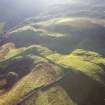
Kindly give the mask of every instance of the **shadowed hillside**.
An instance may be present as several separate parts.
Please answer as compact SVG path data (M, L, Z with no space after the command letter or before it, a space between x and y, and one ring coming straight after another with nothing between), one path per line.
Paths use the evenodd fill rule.
M13 47L9 47L10 51L6 53L3 60L1 58L0 67L0 88L1 86L0 93L1 93L0 100L0 104L5 105L35 105L33 104L40 105L44 104L47 105L49 104L54 105L59 105L57 104L64 105L92 105L90 104L100 105L98 104L104 105L104 101L105 95L104 96L105 88L105 70L104 72L105 64L105 58L104 58L99 54L95 52L82 50L83 49L78 49L69 54L61 54L53 51L45 47L38 45L33 45L31 46L19 48ZM14 55L10 56L10 52L12 52L12 50L18 51L17 52L12 54ZM13 46L13 44L6 44L8 45L3 45L2 48L6 47L4 46Z
M104 51L105 45L104 41L105 37L104 32L105 34L105 27L104 29L105 22L103 19L87 18L74 18L67 17L63 18L59 18L51 19L47 21L40 22L35 24L34 22L32 23L24 24L12 30L8 33L6 35L7 39L15 43L17 47L28 46L32 44L39 44L47 47L51 49L60 53L68 53L78 48L99 52L100 54L104 55Z
M95 0L40 0L0 0L0 105L105 105L105 1Z

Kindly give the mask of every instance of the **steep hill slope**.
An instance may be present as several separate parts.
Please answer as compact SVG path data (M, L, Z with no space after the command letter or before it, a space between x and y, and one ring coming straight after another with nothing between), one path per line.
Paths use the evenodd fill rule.
M69 52L79 48L87 50L95 51L100 53L100 54L104 55L104 51L105 45L104 41L105 37L104 32L105 34L105 26L104 28L105 23L104 19L87 18L79 17L70 18L72 17L66 17L64 18L59 18L51 19L46 21L35 23L33 22L35 21L26 24L26 23L17 27L16 27L6 34L6 38L10 41L15 43L17 47L23 46L27 46L33 44L39 44L47 47L52 50L56 51L60 53L69 53Z
M53 51L45 47L37 45L32 45L34 46L30 46L21 48L23 52L18 52L13 55L15 56L9 56L8 52L7 54L8 58L7 56L4 60L1 60L0 65L0 69L1 75L5 74L4 75L5 80L7 78L7 73L13 72L17 74L18 75L18 79L13 83L11 87L5 88L5 85L3 90L3 92L0 97L0 104L5 105L11 105L16 103L20 101L20 105L44 105L42 104L49 105L59 105L57 104L64 105L92 105L90 104L100 105L98 104L104 105L104 101L105 95L104 97L105 87L105 58L101 57L101 55L95 52L89 51L87 51L80 49L74 51L70 54L61 54ZM25 100L24 97L25 96L33 90L34 89L35 89L35 93L31 95ZM19 100L24 99L23 102ZM8 82L6 86L9 86ZM29 61L31 60L32 62Z
M104 14L105 12L105 2L98 0L64 0L53 0L52 2L49 0L0 0L0 105L105 105L105 40L105 18ZM32 16L37 15L34 17Z

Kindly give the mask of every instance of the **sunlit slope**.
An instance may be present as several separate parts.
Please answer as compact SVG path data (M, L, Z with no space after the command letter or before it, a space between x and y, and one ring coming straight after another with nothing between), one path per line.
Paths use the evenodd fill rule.
M36 88L39 88L39 89L36 90L41 90L40 89L40 87L45 86L52 83L62 77L62 75L64 74L60 73L59 69L60 70L59 68L53 65L45 63L37 65L37 67L33 68L31 72L22 79L15 84L11 90L0 97L0 104L5 105L11 105L17 102L31 91ZM36 91L37 94L38 91ZM31 104L34 105L34 104L35 103ZM37 98L36 96L35 98Z
M18 48L14 48L14 45L12 43L8 43L8 44L2 46L2 47L11 46L10 49L11 47L10 51L9 51L5 54L3 59L1 59L1 70L3 66L3 70L4 69L8 68L8 66L11 67L13 66L11 65L16 64L20 61L21 63L21 60L26 60L26 59L31 61L31 59L33 63L29 62L33 65L38 63L36 62L42 62L40 61L49 62L55 64L61 67L74 69L77 70L79 70L85 73L95 73L95 71L92 72L91 69L94 70L99 71L101 73L102 70L102 74L104 72L100 66L102 66L103 67L105 63L105 59L103 58L102 57L102 56L97 53L91 51L87 51L80 49L76 50L71 53L67 54L62 54L58 53L55 51L53 51L45 47L38 45L33 45L28 47ZM90 66L90 70L89 72L89 68ZM14 70L12 68L10 69ZM7 67L6 65L7 64Z
M29 98L25 103L24 101L23 105L30 105L28 104L35 105L33 104L40 105L44 105L42 104L49 105L59 105L57 104L64 105L78 105L76 103L72 101L73 100L69 98L68 93L60 86L56 85L51 87L45 91L39 91L35 100L35 96L34 94L31 98L30 96L30 100Z
M46 21L42 21L37 23L32 22L24 23L16 28L16 27L10 31L7 35L9 40L13 42L18 46L27 46L33 44L39 44L47 47L53 50L55 50L61 53L67 53L74 50L75 49L82 48L87 50L96 51L104 55L105 42L104 41L105 37L104 32L105 34L105 20L103 19L88 18L74 17L67 17L63 18L59 18L51 19Z
M14 44L12 43L8 43L4 45L0 48L2 49L1 51L1 55L2 55L0 59L0 70L1 74L4 74L8 72L15 72L19 73L19 75L23 76L25 74L29 73L30 71L34 66L37 63L41 61L48 62L51 58L51 60L55 60L60 57L60 54L57 53L52 51L45 47L43 47L39 45L33 45L28 47L18 48L13 48ZM6 48L7 45L10 49ZM46 57L50 57L50 59L49 59Z
M70 54L60 54L40 45L34 45L30 46L21 48L21 52L18 52L18 48L14 48L17 49L17 53L14 53L11 57L11 54L7 53L5 59L0 61L0 72L3 76L3 74L7 75L9 71L10 72L15 72L19 77L17 81L8 92L5 93L0 96L0 104L3 105L10 105L16 102L22 97L24 97L24 95L28 93L32 90L37 88L38 87L46 86L47 84L51 83L51 86L41 90L40 89L34 94L22 103L22 105L35 105L33 104L40 105L44 105L42 104L49 105L59 105L57 104L64 105L81 105L85 104L89 105L91 104L100 105L98 104L104 105L105 79L105 71L104 73L105 65L105 58L101 57L101 55L95 52L89 51L87 51L80 49L74 51ZM14 47L13 47L9 50L12 52ZM58 82L54 84L52 83L58 80ZM40 64L41 62L41 67L36 65ZM48 63L48 61L50 63L50 67ZM47 63L42 63L45 62Z

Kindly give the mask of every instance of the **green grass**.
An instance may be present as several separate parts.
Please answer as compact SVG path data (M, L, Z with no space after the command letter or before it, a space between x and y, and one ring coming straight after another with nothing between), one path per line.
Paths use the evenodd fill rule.
M92 76L95 80L99 74L104 72L100 66L97 64L103 64L105 63L105 59L100 56L102 55L99 55L99 54L95 52L87 51L80 49L76 50L70 54L60 54L56 52L52 51L45 47L43 47L39 45L33 45L25 48L17 49L12 49L8 52L6 56L5 57L7 61L7 58L9 63L9 58L11 61L11 57L13 59L18 59L18 57L23 57L21 58L28 57L34 60L34 63L41 61L49 62L50 61L58 65L60 65L65 68L71 68L75 70L78 70L84 73L89 76ZM4 64L5 66L5 63Z
M49 84L49 82L53 79L55 79L55 82L58 77L59 79L59 76L62 76L62 73L59 73L62 71L58 71L61 70L57 68L59 67L55 68L57 67L54 68L58 70L56 71L56 70L51 72L51 74L49 69L48 68L48 73L46 67L45 68L41 67L42 68L37 67L39 68L35 68L35 70L33 69L31 73L30 73L22 79L15 84L15 86L11 89L12 90L8 92L2 96L0 96L0 104L5 105L10 105L14 103L14 102L18 100L32 90L39 87L44 86L48 84ZM54 72L54 76L53 74L52 72Z
M54 87L53 87L48 90L44 92L39 92L37 100L35 103L38 105L43 105L41 104L48 105L76 105L73 101L72 103L72 99L71 101L67 94L65 90L61 87L60 86L56 86ZM61 93L62 91L62 95ZM28 105L27 103L26 105Z
M40 91L36 93L38 94L32 96L30 100L29 98L25 103L24 101L23 105L35 105L33 104L40 105L77 105L73 102L71 101L73 100L70 100L66 92L62 87L58 86L54 86L52 87L46 91L42 92L44 91ZM62 91L62 95L61 93ZM35 98L36 96L36 100Z
M12 71L12 72L21 71L21 73L23 68L20 67L28 65L26 66L28 67L29 65L23 63L26 59L31 60L33 61L31 66L31 70L20 79L13 86L9 91L4 94L0 96L0 105L11 105L32 90L42 86L48 84L52 79L55 80L60 77L63 77L66 72L68 72L68 74L65 78L61 83L56 85L57 86L52 86L44 91L39 91L22 104L23 105L85 105L83 104L92 105L99 105L105 98L101 97L103 92L104 93L105 93L103 88L105 83L104 77L105 75L104 68L105 70L105 59L101 55L97 53L97 44L98 46L97 40L92 40L92 44L89 39L88 37L89 40L86 39L87 33L91 31L86 31L86 34L81 35L80 31L84 29L95 28L97 29L96 26L101 26L105 25L105 20L85 18L74 18L66 17L64 18L57 18L42 22L38 23L37 26L39 27L33 26L31 24L14 29L11 33L10 40L15 41L17 46L23 46L20 48L10 48L8 49L9 46L7 46L6 50L2 50L0 53L1 54L0 59L0 71L6 73ZM36 63L41 61L52 63L54 68L54 70L46 70L49 68L44 67L35 69L34 67L36 67ZM91 48L91 47L95 48L94 52L86 50L80 49L82 45L86 42L90 43L87 45L87 47ZM78 33L71 33L70 28L71 28ZM104 52L104 48L103 50L101 46L105 46L100 44L99 49L102 49L102 52ZM90 103L94 100L99 102L94 103ZM15 65L12 65L13 67L10 65L15 62ZM71 52L71 51L76 48L78 49ZM23 60L21 65L19 61ZM2 33L1 28L2 30L2 24L0 30ZM18 65L20 68L17 70ZM94 45L95 46L90 46L90 45ZM17 66L17 62L19 63ZM85 49L86 47L86 46L84 46ZM90 98L92 98L92 101L91 100ZM91 34L90 32L89 35ZM86 101L87 103L84 102Z
M36 70L32 70L32 71L17 82L10 91L1 96L0 97L0 104L3 105L10 105L12 104L22 97L27 93L36 88L48 84L49 79L52 78L56 79L57 78L60 76L62 76L65 71L68 70L74 72L80 72L85 75L93 81L93 80L98 82L104 84L104 82L101 78L101 75L103 75L104 71L101 67L100 64L105 64L105 58L102 58L98 53L89 51L86 51L82 49L78 49L74 51L70 54L60 54L45 47L38 45L34 45L32 46L26 47L19 49L10 49L9 53L7 53L5 61L8 60L8 63L12 60L10 59L18 59L20 56L21 58L28 57L32 59L33 59L34 63L33 65L37 62L42 61L47 62L51 62L58 67L55 70L55 73L52 77L52 73L50 74L47 73L46 68L44 69L39 69L35 71ZM31 97L22 105L34 105L34 104L38 105L42 105L42 103L46 105L59 105L57 104L64 105L76 105L76 102L70 98L67 94L67 90L66 92L65 89L60 86L56 87L51 87L51 89L47 89L47 90L43 92L41 91L32 97ZM72 79L70 80L72 85L76 78L75 76L73 77L71 76ZM86 90L88 93L88 90L87 89L83 89L83 93L81 90L81 94L83 94L86 93L87 95ZM69 89L72 86L68 84L67 88ZM2 64L4 64L4 67L7 63L7 62ZM83 83L84 85L85 83L85 79ZM79 80L78 78L78 81L81 81L81 79ZM80 86L82 86L81 84L80 82ZM92 85L90 82L90 86ZM5 66L8 67L8 66L9 65ZM85 88L83 87L82 87L80 88ZM79 75L78 73L77 76Z

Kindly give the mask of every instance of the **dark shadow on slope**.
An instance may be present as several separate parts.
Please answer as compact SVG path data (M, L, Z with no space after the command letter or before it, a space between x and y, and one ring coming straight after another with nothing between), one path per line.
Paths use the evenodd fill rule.
M23 77L24 76L30 72L32 68L33 64L33 60L31 58L27 57L22 57L24 58L13 59L15 60L11 59L10 59L7 61L2 62L4 66L5 64L5 67L1 68L0 69L0 74L2 75L4 75L2 74L7 75L7 73L12 72L14 72L18 74L19 78Z
M56 51L60 53L66 53L72 51L75 46L76 48L76 46L83 38L80 37L80 35L76 35L75 36L76 32L69 36L66 36L67 32L64 37L60 37L56 38L58 37L53 37L44 35L40 36L41 33L39 32L36 33L31 31L24 31L26 32L22 32L16 33L14 34L9 36L8 40L11 42L15 43L16 47L21 47L25 46L26 47L33 44L36 44L44 46L52 50ZM78 31L77 33L79 34Z
M101 84L100 82L95 80L91 77L87 76L87 75L80 71L74 70L69 70L69 68L65 68L61 65L57 64L56 63L41 55L34 51L34 54L38 55L37 54L47 60L48 62L53 64L56 65L64 70L65 70L65 75L62 80L55 82L57 83L53 83L56 85L59 85L63 87L66 91L69 96L73 101L77 103L77 105L105 105L105 85ZM22 64L24 65L23 61L22 60L21 64L20 63L16 63L19 64L15 67L13 67L14 63L10 63L10 69L8 70L15 69L16 69L18 73L18 69L20 69L20 67L18 67L18 66ZM21 56L23 56L23 58L28 54L30 54L29 50L28 52L27 52ZM47 86L43 89L46 90L49 88L50 88L50 84L47 88ZM51 86L52 88L53 84L51 84ZM28 70L29 69L24 69L24 70ZM25 63L27 65L29 64L27 62L27 64ZM30 71L26 72L26 75L28 72ZM101 79L101 75L99 75L100 77ZM25 68L27 68L27 67L26 65ZM32 67L32 66L33 65L29 66ZM24 68L24 66L22 67ZM21 74L21 71L20 72Z
M65 70L65 74L60 80L56 81L53 83L45 86L39 87L33 90L29 93L27 95L25 100L22 100L22 103L18 105L21 105L24 101L26 101L26 99L30 99L31 97L39 91L41 90L43 93L43 91L47 91L48 89L56 86L60 86L63 87L63 88L67 93L70 99L76 103L78 104L76 105L105 105L105 88L102 84L97 81L92 79L92 77L90 77L79 71L73 70ZM27 96L28 95L28 98Z
M8 42L10 42L4 37L5 33L1 34L0 35L0 47Z
M57 82L57 84L63 87L66 91L69 96L73 101L77 103L77 105L105 105L105 85L100 82L93 79L93 77L90 77L82 72L80 71L70 69L72 70L70 70L66 68L65 68L61 65L55 63L48 59L44 57L45 59L49 61L49 63L52 63L56 65L65 70L65 74L64 78ZM99 75L101 80L103 80L100 74ZM44 89L48 89L46 88L48 87L44 88ZM50 86L51 85L47 86L50 87ZM105 81L104 82L105 84Z
M100 83L95 80L92 79L92 77L90 77L79 71L72 70L68 70L66 77L61 81L59 82L61 83L57 83L60 85L65 89L67 93L73 101L77 103L77 105L105 105L105 87Z
M64 89L67 93L68 94L70 99L72 99L73 102L77 103L77 105L105 105L105 86L104 86L100 83L95 80L92 79L92 77L90 77L79 71L73 70L65 70L65 76L60 80L54 83L44 87L39 88L43 90L41 91L47 91L48 89L58 85L64 88Z
M101 78L101 80L103 80L105 84L105 64L101 63L99 65L102 69L104 72L100 74L99 74Z
M100 54L104 55L104 51L105 45L104 41L105 37L105 28L103 26L96 24L93 25L95 26L86 29L82 29L81 27L81 29L75 28L68 26L70 27L60 25L56 26L52 26L53 28L54 29L50 31L65 33L63 37L53 37L44 35L40 36L40 34L44 34L40 32L36 32L36 33L31 31L19 32L12 35L10 35L8 40L16 44L17 47L26 46L32 45L33 44L37 44L42 45L50 49L58 52L59 53L64 53L62 54L69 53L75 49L80 48L87 50L95 51L100 53Z
M69 49L64 52L66 53L70 53L71 50L77 49L79 48L87 50L95 51L103 55L104 56L105 56L104 51L105 53L105 41L104 43L105 35L105 27L101 25L93 23L90 23L90 27L85 28L81 26L80 27L82 28L73 28L73 27L66 25L68 26L64 25L51 25L49 28L49 30L56 32L61 32L65 34L66 36L66 38L63 38L65 39L60 41L62 42L61 44L62 46L62 43L64 44L62 48L62 49L67 48ZM63 53L62 50L61 52ZM91 26L92 24L92 28ZM64 46L65 44L65 48Z
M12 86L20 79L29 73L30 73L31 69L32 71L33 65L33 60L31 58L27 57L23 57L23 58L14 59L10 59L7 61L2 62L1 65L3 66L4 64L4 67L0 67L0 78L1 76L0 81L1 81L5 79L6 83L4 84L0 84L0 89L6 89L6 91L10 89L11 89Z

